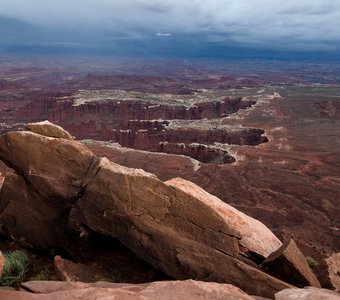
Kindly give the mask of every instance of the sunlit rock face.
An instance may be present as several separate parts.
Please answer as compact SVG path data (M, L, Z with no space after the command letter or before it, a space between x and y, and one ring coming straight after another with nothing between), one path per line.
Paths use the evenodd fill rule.
M291 285L263 272L255 266L250 253L254 253L265 258L282 244L270 230L260 222L243 214L190 182L179 179L163 182L154 175L140 169L128 168L112 162L106 158L98 158L84 145L72 139L58 138L46 136L48 132L54 135L60 129L47 122L36 124L43 135L28 131L9 132L0 136L0 159L17 172L6 177L0 195L0 221L2 232L23 245L43 249L58 246L67 249L82 237L82 227L86 226L92 230L118 240L134 252L139 257L170 276L179 279L193 278L203 280L233 283L247 292L264 296L271 296L276 292ZM79 236L68 241L69 231L78 232Z

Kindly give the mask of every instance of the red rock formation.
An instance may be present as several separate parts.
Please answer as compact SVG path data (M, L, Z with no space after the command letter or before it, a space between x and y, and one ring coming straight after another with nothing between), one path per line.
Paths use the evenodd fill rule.
M76 240L68 241L64 238L75 220L79 220L79 225L72 230L79 230L77 239L81 238L81 226L88 226L93 230L119 240L141 258L167 274L179 279L192 278L232 283L242 288L247 292L263 296L272 296L276 291L291 286L238 259L239 255L239 239L248 235L250 231L236 231L230 224L230 213L237 219L241 214L243 222L250 222L251 218L247 218L236 210L231 210L219 199L213 198L216 205L212 205L211 200L206 200L201 191L196 194L191 190L193 185L189 186L190 194L183 186L179 188L170 183L164 183L152 174L136 169L131 169L115 164L104 158L98 159L84 146L72 140L48 137L29 132L11 132L0 136L0 158L15 169L18 175L7 177L0 194L0 221L3 232L21 243L46 249L53 245L67 248L68 243L74 244ZM267 228L265 238L266 249L275 249L279 242ZM267 255L263 248L252 243L251 251L263 255ZM263 224L257 228L253 227L252 232L263 231L265 227ZM54 131L47 128L44 133Z
M193 120L219 118L236 112L241 109L252 106L255 102L250 100L245 101L240 98L227 98L223 100L197 103L193 106L154 104L150 102L132 101L103 101L86 103L75 107L72 100L56 102L50 99L35 101L23 108L18 110L17 116L26 121L36 121L43 116L63 126L75 136L81 139L89 138L117 142L123 146L143 150L186 155L206 163L215 163L222 164L235 161L225 150L212 146L215 142L220 143L244 145L255 145L269 141L263 136L264 131L260 129L247 129L233 131L222 129L218 130L180 129L174 130L168 127L169 121L174 119Z
M316 267L316 272L321 284L323 288L333 289L339 292L340 292L340 252L333 254L329 257L318 262L318 264Z
M74 122L79 118L89 117L103 119L114 125L118 121L119 128L123 128L132 120L152 120L156 119L169 120L175 119L190 120L196 120L204 118L210 119L223 117L229 115L238 111L252 106L256 102L251 100L246 101L239 98L227 98L223 100L197 103L193 106L177 105L166 105L142 101L105 101L91 102L75 106L73 105L73 101L64 101L55 103L52 108L45 105L36 105L41 108L40 113L44 112L48 112L48 116L49 120L56 123L60 123L71 117L75 118Z
M297 246L293 239L291 239L286 242L276 251L272 253L267 257L266 261L263 262L262 266L271 273L274 273L278 277L298 287L312 286L317 287L321 287L316 277L308 265L306 259Z

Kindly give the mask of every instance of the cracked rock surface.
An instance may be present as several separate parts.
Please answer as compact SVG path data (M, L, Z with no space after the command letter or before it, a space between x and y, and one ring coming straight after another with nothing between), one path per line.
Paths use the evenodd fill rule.
M84 145L69 139L47 137L49 129L45 128L44 135L26 131L6 133L0 137L0 159L14 169L16 174L7 177L0 193L0 226L2 233L25 245L45 249L52 246L68 248L75 240L67 240L69 230L78 231L78 226L72 227L76 218L80 229L83 224L95 231L119 240L141 258L163 272L178 279L191 278L201 280L231 283L252 294L271 298L277 291L290 287L290 285L265 273L252 264L239 260L240 247L244 256L250 251L264 257L280 247L281 243L270 230L261 223L232 208L189 182L177 180L166 182L162 182L154 175L138 169L127 168L109 161L105 158L98 158Z

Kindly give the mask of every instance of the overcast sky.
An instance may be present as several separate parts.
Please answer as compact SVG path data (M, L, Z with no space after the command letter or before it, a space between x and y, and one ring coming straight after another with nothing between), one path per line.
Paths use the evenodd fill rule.
M210 43L216 45L246 45L250 47L296 50L340 50L340 0L176 0L60 0L56 1L40 0L0 0L0 44L29 44L40 43L57 44L106 45L124 43L124 41L167 40L164 45L170 45L171 41L176 42L187 39L192 43Z

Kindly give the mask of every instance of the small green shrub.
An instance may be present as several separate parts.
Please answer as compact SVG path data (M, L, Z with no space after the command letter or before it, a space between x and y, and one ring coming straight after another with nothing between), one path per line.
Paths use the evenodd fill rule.
M2 276L0 280L0 285L5 286L18 286L23 278L28 269L29 260L27 255L25 251L19 250L8 252L9 253L4 253L5 261L3 272Z
M307 255L306 260L310 268L312 268L312 269L317 267L319 263L311 257L309 255L308 257Z

